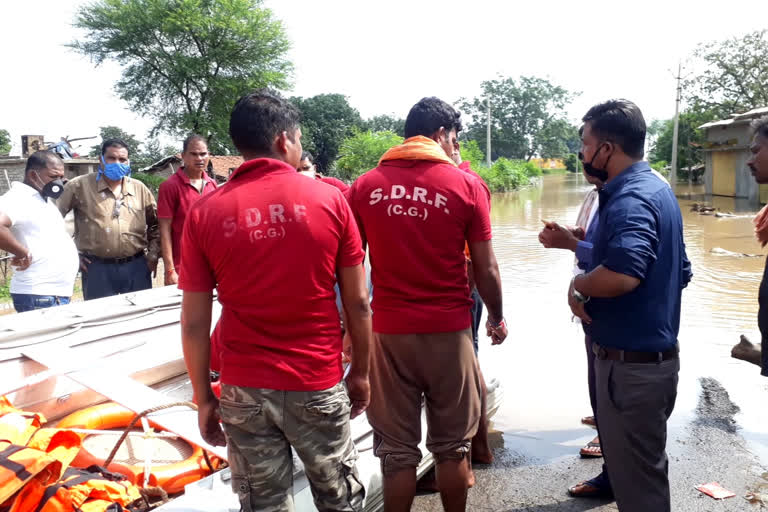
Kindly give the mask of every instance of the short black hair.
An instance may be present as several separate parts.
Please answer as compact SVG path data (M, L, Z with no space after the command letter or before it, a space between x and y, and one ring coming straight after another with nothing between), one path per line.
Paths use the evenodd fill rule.
M462 129L462 125L460 117L461 114L449 104L436 97L425 97L412 107L405 121L404 134L405 138L408 138L420 135L430 137L443 126L447 132L454 128L458 134Z
M101 155L104 156L108 148L112 147L125 148L130 154L130 149L125 141L121 139L117 138L113 138L103 141L101 147Z
M300 123L300 114L294 105L284 99L278 94L267 89L261 89L241 97L236 103L231 114L229 128L229 133L234 145L240 152L247 151L258 153L269 153L276 137L283 132L287 132L289 139L294 141L294 134Z
M309 162L314 163L314 158L312 154L308 151L303 151L301 156L301 160L309 160Z
M643 116L637 105L627 99L617 99L598 104L592 107L582 119L584 123L591 122L591 132L600 138L617 144L627 156L635 158L643 158L646 133L646 124Z
M48 168L53 163L62 163L62 160L55 152L47 150L42 150L32 153L27 160L25 170L25 177L31 170L40 170Z
M207 148L208 144L207 139L201 135L197 134L192 134L184 139L182 148L182 153L185 153L187 151L188 147L191 143L196 141L203 142Z
M753 135L760 135L768 139L768 115L756 119L751 122L750 128Z

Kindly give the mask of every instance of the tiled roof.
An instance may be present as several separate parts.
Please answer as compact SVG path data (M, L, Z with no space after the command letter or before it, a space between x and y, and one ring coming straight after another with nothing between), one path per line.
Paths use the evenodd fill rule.
M239 167L244 161L241 156L212 156L210 160L213 170L216 175L227 179L231 171Z

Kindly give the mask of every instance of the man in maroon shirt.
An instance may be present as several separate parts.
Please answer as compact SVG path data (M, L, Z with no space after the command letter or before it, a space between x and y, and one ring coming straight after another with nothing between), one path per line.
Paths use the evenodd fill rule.
M165 285L177 284L181 261L181 239L183 227L188 211L195 202L216 189L216 182L208 176L206 171L210 157L206 139L199 135L191 135L183 141L182 161L184 165L160 185L158 195L158 215L162 254L165 270Z
M195 203L188 215L182 240L184 267L178 286L184 291L182 306L182 338L185 360L198 402L199 427L204 440L218 446L227 443L233 490L238 494L243 511L293 511L291 492L293 479L292 446L303 462L318 510L361 511L364 494L355 466L357 456L348 421L366 410L370 394L368 367L371 319L362 261L364 256L358 228L342 192L296 173L301 153L299 114L291 104L271 93L262 91L243 96L233 108L229 134L245 161L231 176L227 186ZM214 398L208 379L212 293L215 287L223 310L217 330L220 359L221 399ZM333 289L337 275L354 352L345 388L342 378L340 322ZM220 412L224 433L219 425Z
M471 304L464 251L465 239L469 244L477 287L489 311L487 330L496 345L505 339L500 277L491 243L488 197L475 177L459 170L449 156L461 125L459 115L451 106L436 98L425 98L412 108L405 122L405 142L387 151L375 169L366 172L353 184L347 196L361 230L364 243L370 246L374 300L374 339L371 352L371 402L367 416L374 430L374 449L382 465L385 509L392 512L410 511L416 488L416 468L421 458L421 402L424 395L428 428L427 447L436 457L438 486L445 511L465 511L470 468L468 459L470 441L477 431L481 406L481 383L472 343L469 309Z

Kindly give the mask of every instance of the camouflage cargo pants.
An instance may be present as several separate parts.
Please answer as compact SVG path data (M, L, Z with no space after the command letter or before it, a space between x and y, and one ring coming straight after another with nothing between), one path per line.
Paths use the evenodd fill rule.
M227 438L233 490L239 496L242 511L292 512L294 508L291 493L293 481L293 460L291 450L292 446L304 464L316 506L320 512L332 512L362 511L365 492L355 468L357 452L351 437L349 420L350 402L343 382L329 389L310 392L293 392L222 385L220 404L222 420Z

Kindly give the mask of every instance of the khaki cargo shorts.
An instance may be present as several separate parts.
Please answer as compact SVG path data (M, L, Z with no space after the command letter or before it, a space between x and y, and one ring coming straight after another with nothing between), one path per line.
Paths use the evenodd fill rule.
M291 447L293 447L304 465L318 511L362 511L365 492L354 464L358 455L351 436L349 420L351 405L343 382L327 390L310 392L293 392L222 385L220 404L222 420L227 439L233 491L238 494L243 512L292 512L294 507L291 495L294 469Z
M375 333L371 353L371 401L368 410L368 419L374 430L374 452L381 460L382 472L386 474L418 466L420 459L422 395L425 403L427 426L427 449L435 455L437 461L463 458L468 454L471 440L478 428L481 408L481 381L472 342L471 329L448 333L395 335Z

